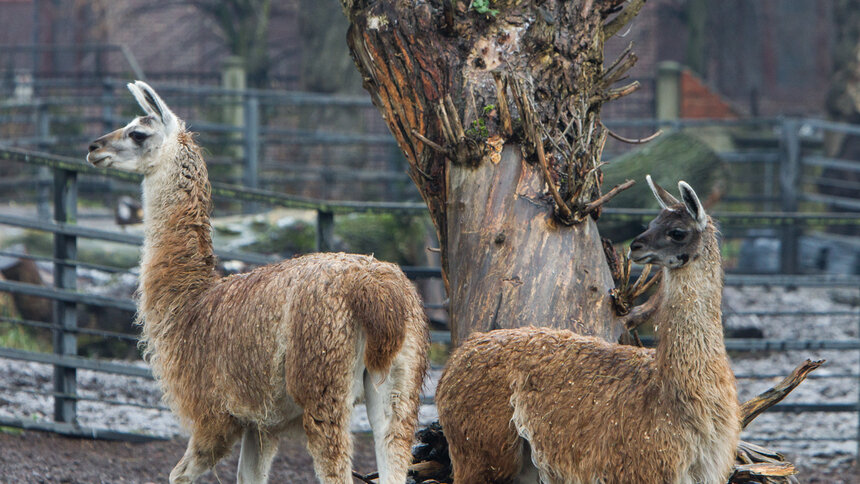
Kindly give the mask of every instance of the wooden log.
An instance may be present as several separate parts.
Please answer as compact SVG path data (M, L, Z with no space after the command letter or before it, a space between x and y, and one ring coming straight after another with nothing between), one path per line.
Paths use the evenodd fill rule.
M806 378L807 375L822 365L826 360L813 361L808 359L803 363L795 368L789 376L785 378L782 382L743 404L741 408L742 424L744 428L760 414L783 399Z

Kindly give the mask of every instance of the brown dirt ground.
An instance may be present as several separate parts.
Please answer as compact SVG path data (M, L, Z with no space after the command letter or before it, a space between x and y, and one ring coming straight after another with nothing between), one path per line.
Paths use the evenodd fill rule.
M181 439L143 443L134 443L74 438L44 432L30 431L0 432L0 484L35 483L98 484L128 483L141 484L166 482L169 472L184 452L186 441ZM282 440L278 455L273 464L270 483L316 483L310 457L302 444ZM804 484L860 484L860 475L854 464L850 463L824 471L819 469L801 468L798 477ZM362 473L368 473L375 470L372 438L368 435L357 435L355 439L354 469ZM235 473L238 457L238 448L229 457L221 461L216 468L217 476L209 472L196 482L202 484L235 483Z
M166 482L170 471L185 451L186 439L140 443L134 443L74 438L44 432L26 431L21 433L0 433L0 483L7 484L30 483L99 484L128 483L141 484ZM282 440L270 477L271 483L316 483L310 457L302 444ZM210 471L196 482L203 484L235 483L239 445L229 457L222 460L216 467L217 477ZM368 473L375 470L372 437L358 434L355 439L354 469L362 473Z

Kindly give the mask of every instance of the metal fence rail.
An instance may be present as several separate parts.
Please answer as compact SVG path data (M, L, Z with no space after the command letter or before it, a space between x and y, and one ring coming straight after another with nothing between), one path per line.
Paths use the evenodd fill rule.
M135 311L134 301L77 292L74 273L78 267L105 268L78 260L76 246L77 238L89 238L140 246L141 237L80 226L76 222L78 175L96 176L133 183L140 182L140 176L115 170L94 168L75 159L18 149L0 149L0 158L53 171L54 213L59 215L56 221L34 220L0 213L0 224L54 233L55 240L53 256L41 258L55 267L54 288L0 280L0 291L51 299L55 305L54 323L48 323L12 318L0 318L0 322L51 330L54 334L54 354L0 348L0 357L52 365L55 369L53 390L38 392L55 400L54 422L28 422L0 418L0 424L107 438L143 439L147 436L96 429L85 429L75 424L75 402L91 398L80 395L75 385L77 369L98 371L146 379L153 378L148 368L77 356L77 335L83 334L136 341L136 335L77 327L76 305L81 304ZM796 275L797 248L796 243L800 228L810 226L860 227L860 213L803 213L798 211L802 197L797 190L800 173L796 171L783 178L785 191L777 192L781 207L792 209L779 212L739 213L715 213L715 217L724 228L773 227L780 230L784 241L796 241L783 245L783 268L788 274L766 275L727 274L725 284L730 285L772 285L842 287L860 287L860 276ZM324 250L333 246L334 217L339 214L390 212L418 215L426 212L424 203L331 201L221 183L213 183L213 195L227 200L316 211L317 218L316 249ZM728 339L725 346L731 351L835 350L852 351L860 350L860 341ZM787 412L858 412L858 403L778 404L773 410ZM605 209L603 218L633 221L648 221L658 212L651 210ZM233 259L256 265L271 262L272 258L265 255L215 250L220 259ZM439 267L404 267L410 278L440 277ZM799 137L787 134L788 158L795 156L796 169L801 170ZM842 164L829 159L809 158L808 166L841 168ZM746 159L759 163L774 164L783 157L774 158L772 153ZM766 316L775 312L738 311L725 313L726 318L748 315ZM363 99L326 100L334 105L367 104ZM792 314L857 316L857 312L807 312ZM433 332L432 337L435 342L451 342L449 333ZM814 378L860 378L859 374L823 375ZM743 163L743 154L725 154L731 163ZM212 126L221 132L241 132L242 129ZM834 436L823 440L853 440L858 437ZM104 403L160 408L119 401ZM352 143L371 142L363 139L343 139ZM258 98L279 97L261 91ZM771 377L760 375L743 375L738 378ZM312 101L303 97L292 100L299 103ZM822 129L834 126L812 123ZM248 92L243 92L229 93L246 96ZM223 90L212 91L224 95Z

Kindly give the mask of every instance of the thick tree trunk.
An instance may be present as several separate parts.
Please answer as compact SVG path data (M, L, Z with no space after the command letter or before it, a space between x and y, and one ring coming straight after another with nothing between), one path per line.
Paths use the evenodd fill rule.
M566 328L616 341L621 328L613 322L609 290L614 287L604 256L596 225L589 217L581 224L566 226L556 221L549 206L542 200L544 184L540 171L523 161L518 149L506 147L498 164L482 163L477 169L454 165L448 167L447 244L450 288L449 292L453 339L460 342L472 332L532 325Z
M644 2L635 0L611 20L606 19L619 10L623 0L543 1L388 0L364 2L343 0L344 10L351 23L347 41L368 89L411 165L409 171L428 206L440 240L444 275L449 294L454 344L473 331L529 325L563 327L615 341L622 330L609 297L613 282L593 219L599 215L600 157L607 133L599 119L601 103L632 91L636 85L614 90L610 88L636 60L629 54L605 72L603 65L603 41L633 16Z

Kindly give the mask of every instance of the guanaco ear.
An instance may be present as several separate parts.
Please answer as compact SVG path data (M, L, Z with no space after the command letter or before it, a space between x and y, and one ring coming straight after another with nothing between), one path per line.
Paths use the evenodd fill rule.
M148 114L160 120L169 133L178 129L178 119L150 85L144 82L139 80L127 85L133 95L142 109Z
M678 185L685 207L690 214L696 221L699 230L703 230L707 224L707 216L703 207L697 195L690 185L683 181L679 181Z
M669 209L680 202L672 196L672 195L654 182L649 173L646 177L646 180L654 195L663 209Z

